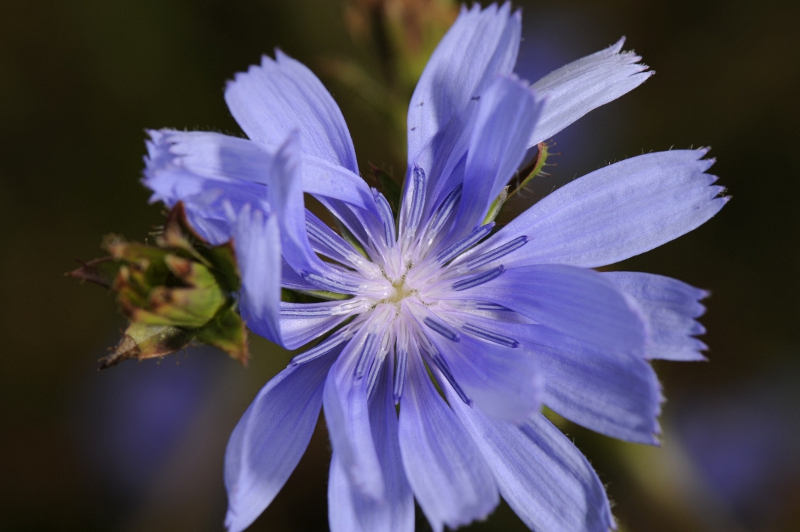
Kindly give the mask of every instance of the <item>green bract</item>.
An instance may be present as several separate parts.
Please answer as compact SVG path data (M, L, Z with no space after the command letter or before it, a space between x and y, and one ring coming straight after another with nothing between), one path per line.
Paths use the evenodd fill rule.
M236 309L236 295L240 287L239 274L231 242L213 247L191 229L186 220L183 204L179 203L172 209L162 230L157 237L155 246L129 242L114 234L106 237L103 246L111 255L84 264L67 275L105 286L117 294L117 301L130 322L122 338L109 355L101 359L101 370L133 357L140 360L168 355L184 348L193 342L205 343L220 348L245 365L248 357L246 328Z

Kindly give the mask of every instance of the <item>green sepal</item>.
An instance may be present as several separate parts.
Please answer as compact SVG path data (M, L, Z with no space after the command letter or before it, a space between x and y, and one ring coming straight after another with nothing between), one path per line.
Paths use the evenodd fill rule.
M214 346L226 352L232 358L246 366L249 355L247 340L247 331L244 321L235 311L233 305L219 313L203 327L197 331L196 339L200 342Z
M128 242L115 234L105 238L103 246L112 256L84 263L68 275L102 285L116 293L119 306L130 321L130 325L111 355L103 359L103 369L130 358L142 359L162 356L181 349L194 340L219 347L244 364L248 357L245 325L235 311L236 299L241 283L232 243L213 246L198 235L188 224L183 206L180 202L170 211L164 226L156 235L156 246Z
M524 179L517 184L508 194L509 198L521 190L536 176L541 175L548 158L551 154L549 150L549 145L544 142L540 142L537 146L538 150L536 157L527 166L520 170L516 177L524 175Z
M241 288L241 281L237 263L233 246L231 242L227 242L220 245L207 248L204 252L204 254L213 267L212 271L220 285L224 290L230 293L237 293Z
M120 262L121 266L120 270L125 266L133 267L126 275L138 283L151 285L164 282L170 275L170 271L164 260L171 250L134 242L128 242L122 236L110 234L103 239L101 247L110 253L111 258Z
M535 177L539 175L544 175L542 171L550 154L549 147L546 143L542 142L537 145L538 149L537 156L527 165L514 175L512 182L504 188L498 196L492 203L482 223L484 225L495 220L499 214L503 206L508 199L521 190ZM517 180L523 175L526 176L521 181Z
M227 300L218 289L210 288L183 288L169 289L165 287L156 287L151 292L147 304L148 310L132 307L126 308L126 302L121 302L122 307L133 321L152 324L172 325L182 327L197 328L203 326L214 317Z
M349 294L342 294L334 292L323 290L308 290L301 293L306 294L315 298L326 300L344 300L352 298L353 296Z
M194 338L194 333L174 326L158 325L150 325L142 323L132 323L123 334L122 338L109 355L100 359L100 370L112 367L126 360L132 359L143 360L153 358L160 358L178 351L188 346Z
M298 291L283 288L281 291L281 300L285 302L300 303L316 303L321 301L334 300L344 300L352 298L354 296L348 294L344 294L323 290L310 290Z
M192 258L208 266L211 265L198 249L208 247L208 243L198 234L194 230L190 225L188 221L183 203L179 202L169 213L166 221L160 232L156 232L157 240L157 245L161 248L171 249L174 251L182 251Z
M508 189L510 187L505 187L499 196L495 199L491 205L487 214L482 223L484 225L494 221L498 215L502 208L502 207L509 196Z
M96 259L88 262L80 261L81 265L80 267L64 274L68 276L76 278L84 282L88 281L109 289L116 278L123 263L111 257L103 257L105 258Z

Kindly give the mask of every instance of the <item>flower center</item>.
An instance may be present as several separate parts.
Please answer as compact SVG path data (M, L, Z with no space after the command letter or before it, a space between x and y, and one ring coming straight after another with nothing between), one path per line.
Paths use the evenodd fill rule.
M405 275L392 283L393 293L387 298L387 302L392 303L398 303L407 297L414 295L417 291L409 286L409 285L406 281L406 277Z

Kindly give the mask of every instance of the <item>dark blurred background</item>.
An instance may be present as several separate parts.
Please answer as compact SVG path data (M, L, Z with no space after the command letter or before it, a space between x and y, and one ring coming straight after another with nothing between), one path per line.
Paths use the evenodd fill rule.
M362 164L398 167L386 118L371 111L359 92L330 76L330 58L364 55L345 26L343 2L327 0L209 1L169 0L13 0L5 2L0 22L0 304L0 530L221 530L226 501L222 480L223 451L229 433L257 391L291 356L254 338L252 363L247 370L212 349L195 349L159 362L127 363L99 374L96 363L126 323L105 290L63 277L77 258L95 258L102 235L113 231L141 241L162 219L162 206L147 204L148 193L141 185L144 128L174 127L240 133L221 98L225 81L278 46L319 73L344 111ZM658 74L624 98L597 110L555 138L556 163L528 194L511 205L518 211L565 182L617 159L671 147L710 146L718 162L713 168L734 199L716 218L690 234L618 267L673 276L712 291L705 318L710 363L656 363L668 399L661 418L664 435L661 449L622 443L562 422L562 427L593 462L615 505L614 511L624 531L800 531L800 216L800 119L800 2L682 1L588 1L515 2L523 8L524 39L517 73L532 81L567 62L608 46L622 36ZM322 423L294 476L251 530L327 531L326 484L330 445ZM525 530L511 510L502 506L488 521L469 530Z

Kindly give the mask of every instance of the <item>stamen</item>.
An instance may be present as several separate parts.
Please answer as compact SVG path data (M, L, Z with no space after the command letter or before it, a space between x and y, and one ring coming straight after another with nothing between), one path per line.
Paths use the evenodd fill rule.
M461 400L467 405L471 406L472 402L458 384L452 374L445 360L441 356L441 354L437 352L429 353L429 357L432 363L438 368L442 375L449 383Z
M455 282L452 286L453 289L457 291L461 291L476 287L486 283L500 276L505 270L505 266L501 265L500 266Z
M372 361L377 350L379 340L377 333L368 333L357 363L355 371L355 378L360 379L363 377L368 365Z
M344 333L344 331L339 331L318 345L311 349L295 356L290 363L291 366L297 366L309 362L329 353L349 339L350 335Z
M341 233L342 238L345 240L368 261L374 252L370 246L372 240L368 232L368 227L365 223L364 220L356 210L352 209L343 201L330 198L319 197L318 199L334 216L334 221Z
M364 304L361 300L357 301L350 301L337 305L318 304L310 303L291 304L283 303L280 311L281 318L307 318L326 317L340 315L349 313L355 310Z
M529 240L527 236L521 236L507 242L504 244L468 261L466 265L469 269L473 269L477 268L501 258L520 248L526 244Z
M478 337L488 341L505 347L516 348L519 346L519 342L513 339L490 331L470 324L465 324L463 327L464 330Z
M404 349L399 348L395 350L396 355L393 388L393 394L396 405L399 402L402 396L407 368L407 362L408 352Z
M494 222L490 222L475 229L469 234L437 255L436 259L439 264L445 264L465 251L470 248L488 235L494 227Z
M307 217L306 222L306 228L311 241L315 240L323 246L327 247L332 251L339 254L343 258L358 266L364 262L363 256L359 254L351 247L346 244L345 241L327 232Z
M407 212L407 216L404 221L403 228L404 233L408 238L413 237L421 220L426 197L427 180L425 172L421 167L415 165L410 179L404 200L404 205L408 205Z
M394 217L390 206L383 194L375 192L374 194L384 229L384 236L387 247L391 247L395 240L395 228Z
M382 340L380 348L374 362L373 363L370 368L368 378L367 395L368 399L371 397L376 387L385 365L384 362L389 352L390 348L389 344L390 340L390 334L384 334Z
M460 337L457 332L445 324L435 320L429 317L425 317L423 321L427 326L437 333L451 341L456 342L460 342Z
M358 292L359 286L356 284L349 283L338 279L332 279L313 272L304 271L301 274L304 280L324 290L328 290L332 292L341 293L347 293L354 294Z
M510 311L510 309L502 305L494 303L477 301L473 303L473 307L477 310L490 311Z
M461 197L462 190L463 186L460 184L451 191L436 211L428 227L428 234L431 235L432 240L443 228Z
M384 366L382 357L377 357L373 362L370 368L369 373L367 379L367 399L371 398L373 394L379 379L380 374Z
M464 403L471 406L472 402L467 396L458 384L452 374L446 362L442 357L439 351L435 346L427 335L423 333L417 336L421 351L428 355L431 364L438 368L443 377L448 381L454 390Z

